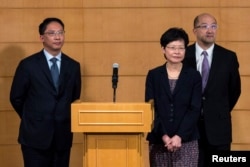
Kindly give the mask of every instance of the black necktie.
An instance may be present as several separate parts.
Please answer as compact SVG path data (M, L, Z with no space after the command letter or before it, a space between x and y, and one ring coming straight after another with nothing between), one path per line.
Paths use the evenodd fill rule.
M52 58L49 60L53 63L51 67L51 73L54 84L54 85L56 88L57 89L58 89L58 85L59 75L59 70L56 62L57 62L58 59L56 58Z

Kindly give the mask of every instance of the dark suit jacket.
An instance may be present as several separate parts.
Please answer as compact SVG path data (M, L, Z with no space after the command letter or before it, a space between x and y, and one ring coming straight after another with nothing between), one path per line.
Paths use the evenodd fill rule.
M153 98L154 102L154 111L155 115L154 122L154 127L151 133L148 134L147 139L150 143L159 144L163 143L162 141L162 137L165 133L170 137L177 135L181 137L183 142L195 140L199 138L197 123L199 117L201 104L201 78L199 72L191 68L183 67L180 74L174 90L173 95L171 92L167 73L166 69L166 65L164 65L156 68L149 71L146 80L146 85L145 100L146 102Z
M202 99L204 117L206 133L209 143L213 145L217 145L230 144L232 140L231 112L237 101L240 95L241 91L241 85L239 72L238 70L239 66L236 54L235 53L220 46L215 44L213 52L213 56L208 80ZM196 64L195 51L195 43L187 48L184 63L191 66L197 70Z
M51 144L54 137L57 149L66 149L70 148L72 144L71 121L70 112L71 108L71 104L74 100L79 99L81 90L81 83L80 64L64 54L62 54L59 80L59 91L57 92L55 87L54 87L49 67L43 51L37 53L22 60L17 67L10 93L10 101L21 119L18 141L22 144L35 148L44 149L48 148Z

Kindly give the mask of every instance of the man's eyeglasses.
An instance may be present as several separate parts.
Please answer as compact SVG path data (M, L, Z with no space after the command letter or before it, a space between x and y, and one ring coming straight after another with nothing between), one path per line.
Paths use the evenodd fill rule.
M184 52L185 51L185 47L180 47L170 46L166 46L166 48L167 48L171 51L177 51Z
M57 36L57 35L61 37L62 36L65 34L65 31L59 31L55 32L53 31L50 31L43 33L49 36L49 37L53 37Z
M207 30L210 29L215 30L219 27L218 26L217 24L213 24L209 25L203 24L205 25L200 25L195 27L195 28L199 28L203 30Z

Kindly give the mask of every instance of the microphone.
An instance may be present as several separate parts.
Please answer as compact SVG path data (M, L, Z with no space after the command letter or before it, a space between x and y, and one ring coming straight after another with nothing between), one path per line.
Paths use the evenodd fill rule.
M116 102L116 91L118 79L118 70L119 64L118 63L114 63L113 66L113 70L112 81L113 95L113 102Z
M113 69L112 82L112 88L115 89L117 88L118 78L118 72L119 64L118 63L114 63L113 65Z

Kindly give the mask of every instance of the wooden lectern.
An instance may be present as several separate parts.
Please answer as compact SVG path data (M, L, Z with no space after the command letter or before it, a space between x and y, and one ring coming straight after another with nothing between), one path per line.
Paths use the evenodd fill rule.
M84 136L83 145L83 166L86 167L144 167L143 158L143 148L144 140L143 136L145 132L151 131L151 127L153 116L151 109L151 105L148 103L96 103L74 102L71 106L72 132L83 132Z

